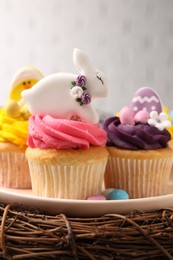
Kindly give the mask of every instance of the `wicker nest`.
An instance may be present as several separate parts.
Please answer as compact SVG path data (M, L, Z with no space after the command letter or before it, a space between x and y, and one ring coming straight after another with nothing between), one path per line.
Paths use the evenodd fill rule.
M138 212L134 211L129 215L108 214L102 217L94 218L69 218L63 214L52 216L42 214L36 210L26 209L21 207L6 205L8 206L0 205L1 232L0 255L1 259L70 259L102 259L106 260L117 259L173 259L173 209L165 209L152 213Z

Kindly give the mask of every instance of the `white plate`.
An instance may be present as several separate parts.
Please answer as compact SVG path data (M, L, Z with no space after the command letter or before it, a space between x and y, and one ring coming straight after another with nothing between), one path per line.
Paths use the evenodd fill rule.
M33 195L31 190L24 190L5 188L0 187L0 203L17 203L22 204L26 206L39 209L47 214L54 215L62 213L72 217L96 217L111 213L124 214L128 214L133 210L137 210L146 212L150 212L158 210L162 208L166 208L173 207L173 182L170 182L168 188L166 195L146 198L137 199L121 200L115 200L99 201L77 200L57 199L49 198L37 197Z

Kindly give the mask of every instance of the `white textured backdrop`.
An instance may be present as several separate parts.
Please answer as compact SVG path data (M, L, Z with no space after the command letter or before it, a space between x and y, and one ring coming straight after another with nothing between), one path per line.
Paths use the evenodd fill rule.
M146 85L155 88L162 98L163 103L173 109L173 0L167 0L59 0L0 0L0 106L4 103L7 98L11 79L15 72L24 65L32 65L36 67L45 75L59 71L72 72L76 72L72 60L72 53L74 46L83 49L90 57L95 65L107 74L110 84L109 98L95 101L96 107L99 107L109 112L116 112L123 106L129 103L134 91L140 87Z

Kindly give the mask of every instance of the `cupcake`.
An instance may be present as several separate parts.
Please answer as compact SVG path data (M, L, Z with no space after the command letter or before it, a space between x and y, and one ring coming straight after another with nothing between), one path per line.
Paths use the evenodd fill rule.
M134 95L131 104L127 107L122 108L118 116L112 117L105 120L103 124L103 128L107 133L108 138L107 143L107 148L109 153L109 157L105 175L105 188L114 188L126 190L128 193L130 198L139 198L163 195L166 192L171 170L173 159L173 151L169 144L171 136L167 129L170 125L170 121L168 121L166 113L162 113L162 105L158 95L152 88L144 87L138 90Z
M164 112L167 113L168 117L169 121L170 119L171 124L169 128L167 129L171 135L171 139L169 143L169 145L172 149L173 147L173 138L172 140L173 136L173 110L171 110L166 106L164 106ZM172 165L171 175L170 173L169 183L172 184L173 184L173 167Z
M26 151L26 157L29 165L33 194L37 196L67 199L85 199L89 196L95 194L100 194L103 188L105 168L107 163L108 153L105 146L107 137L106 132L98 126L99 119L97 113L91 105L91 99L95 97L103 97L107 95L107 80L102 72L94 68L86 54L82 51L78 49L74 49L73 58L75 66L80 73L79 75L68 73L57 73L46 77L37 83L32 89L23 91L22 96L28 105L29 110L32 115L29 120L29 126L28 147Z
M33 86L35 82L39 80L42 77L40 73L35 71L35 69L31 67L24 67L17 72L12 81L9 95L9 99L0 110L0 186L5 187L21 189L26 189L31 188L31 184L29 170L26 158L25 159L26 144L28 133L28 119L30 115L26 105L21 98L20 93L25 87L29 88Z

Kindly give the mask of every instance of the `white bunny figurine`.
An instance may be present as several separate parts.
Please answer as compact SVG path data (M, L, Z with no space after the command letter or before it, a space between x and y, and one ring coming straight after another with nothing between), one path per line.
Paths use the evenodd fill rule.
M86 54L82 50L78 49L74 49L73 54L73 58L74 64L80 75L69 73L58 73L47 76L42 79L31 88L22 92L22 96L25 101L28 105L29 110L32 115L39 114L43 115L48 114L57 118L61 118L70 119L74 117L79 117L83 121L88 121L92 123L98 123L99 119L97 114L95 110L90 103L92 98L102 97L106 97L108 92L108 85L107 80L104 74L100 71L94 68Z

